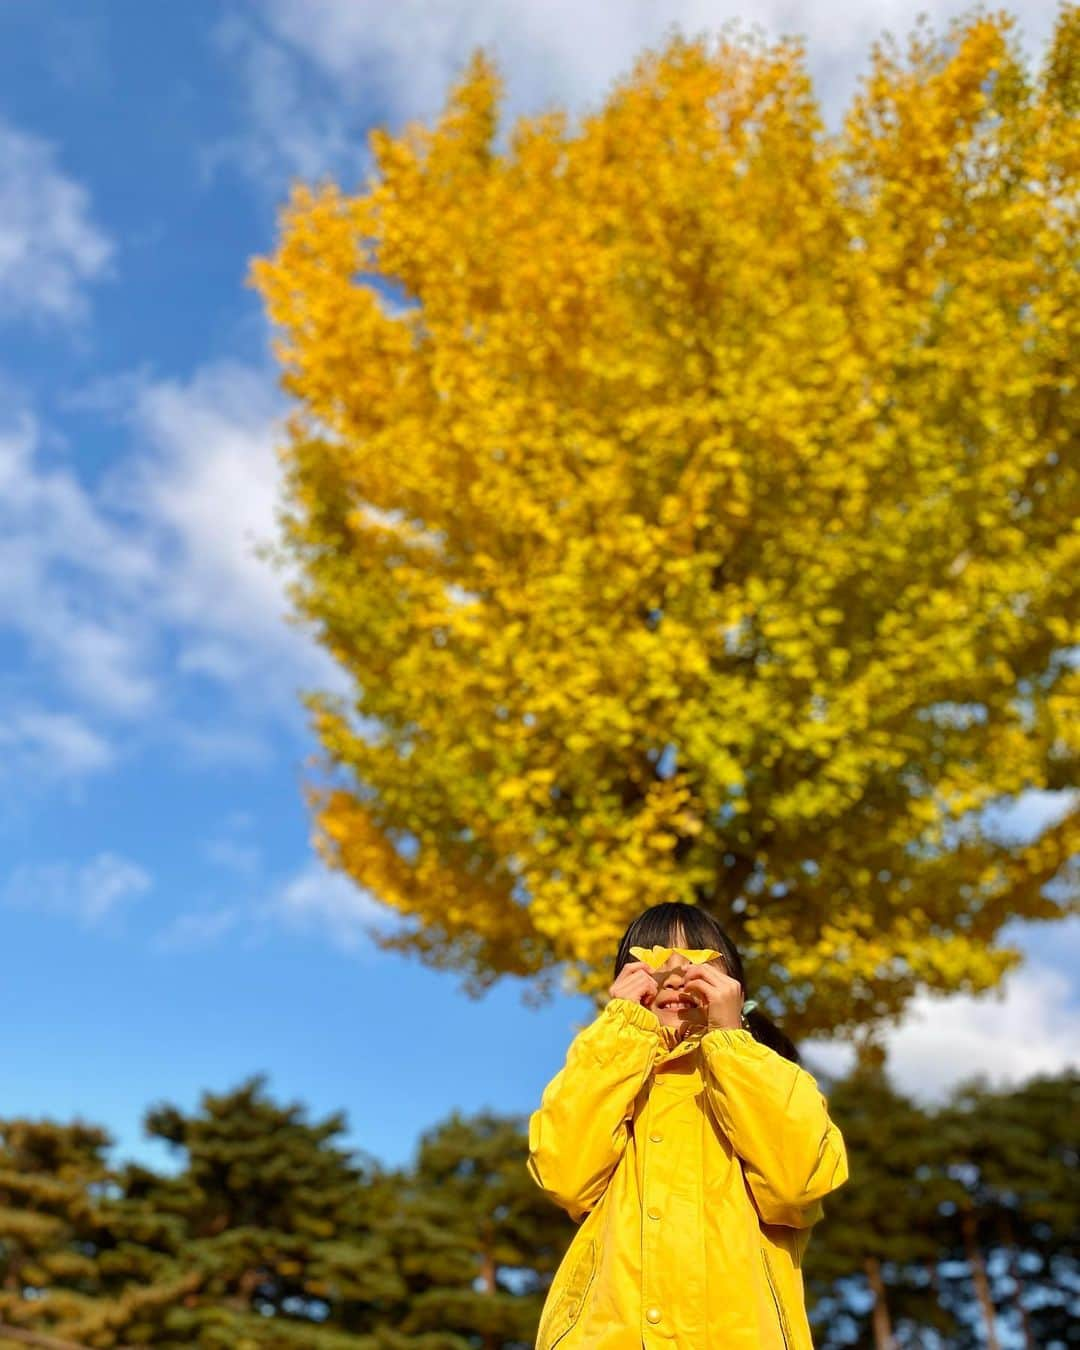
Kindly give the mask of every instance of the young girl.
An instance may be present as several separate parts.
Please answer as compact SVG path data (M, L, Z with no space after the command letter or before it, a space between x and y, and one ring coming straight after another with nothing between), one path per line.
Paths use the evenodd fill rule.
M619 946L609 1001L592 1023L578 1033L529 1122L529 1174L579 1225L549 1289L534 1347L542 1350L813 1350L800 1270L811 1227L824 1216L821 1199L848 1179L846 1148L813 1076L801 1067L794 1045L765 1017L746 1004L740 955L715 919L694 905L672 903L652 906L630 924Z

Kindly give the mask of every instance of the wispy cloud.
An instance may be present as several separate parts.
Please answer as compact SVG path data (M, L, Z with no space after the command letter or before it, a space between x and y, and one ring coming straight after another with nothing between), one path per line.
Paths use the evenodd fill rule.
M341 873L330 871L316 857L291 874L272 882L262 879L262 854L256 847L225 835L204 845L204 854L240 881L253 898L190 910L174 917L152 942L156 950L167 952L209 947L232 935L242 933L245 946L258 945L284 933L319 938L352 955L364 958L377 954L371 934L393 928L395 917L391 911Z
M983 822L990 832L1010 842L1026 843L1054 825L1073 809L1080 798L1080 790L1074 789L1057 791L1029 789L1010 801L987 808L983 815Z
M20 319L37 322L82 320L87 312L86 286L109 275L114 243L91 217L89 194L82 185L59 168L55 146L0 119L0 320Z
M215 945L225 936L236 929L242 918L242 910L234 905L185 913L175 917L152 941L152 949L164 953L178 953L199 950Z
M998 990L978 997L961 995L935 999L921 993L912 1000L900 1025L884 1034L890 1076L901 1090L926 1103L939 1102L956 1083L981 1072L993 1086L1019 1085L1035 1074L1056 1074L1080 1064L1080 1011L1069 974L1037 961L1030 961L1007 974ZM849 1047L806 1040L806 1058L830 1073L842 1073L850 1066L852 1055Z
M266 762L266 728L301 724L300 688L341 686L341 676L326 654L287 618L286 577L259 552L275 541L279 475L280 404L271 371L229 362L201 367L189 381L158 379L144 369L109 377L68 398L68 408L114 420L121 450L97 482L83 481L67 445L52 437L28 409L18 407L0 422L0 628L20 641L22 656L13 678L17 699L29 710L5 734L9 743L50 745L73 772L107 767L115 747L137 735L172 743L189 762L206 764ZM185 699L213 690L212 713L179 713Z
M155 539L159 568L169 579L156 596L157 615L185 635L179 659L189 667L233 682L252 668L244 656L253 641L262 652L269 645L283 651L293 645L283 620L285 606L280 576L256 551L274 538L279 475L275 455L281 409L271 372L227 362L201 368L190 381L146 380L139 387L125 414L133 435L134 455L113 478L113 494L138 516Z
M298 931L325 935L336 946L351 953L371 949L371 930L385 928L391 915L387 908L341 873L328 870L318 861L312 861L284 883L273 897L266 911L268 917Z
M29 863L17 867L0 887L0 899L5 905L71 917L88 927L99 925L126 902L143 894L151 888L152 878L143 867L129 859L109 852L101 852L85 863L57 862Z
M219 26L218 45L238 77L246 100L247 130L214 152L247 170L263 186L278 192L287 176L333 173L352 188L369 166L364 143L366 126L376 121L396 128L409 119L433 119L473 49L480 44L495 52L506 81L504 115L508 121L558 103L577 115L599 106L614 82L627 76L642 48L659 46L675 26L687 35L716 34L732 23L772 40L795 33L807 39L807 62L828 127L836 131L861 77L869 71L871 42L889 30L902 42L915 24L914 13L903 0L830 0L810 6L787 0L764 0L753 7L752 22L741 0L592 0L476 0L450 6L439 0L404 0L383 8L342 0L248 0ZM1033 59L1039 56L1052 28L1053 10L1039 0L1020 0L1009 8L1019 21L1021 45ZM920 7L942 35L950 19L968 8L955 0L931 0Z
M116 755L110 743L78 717L70 713L25 707L6 709L4 722L0 726L0 746L5 766L5 777L28 776L38 781L53 779L74 780L112 768Z
M102 495L132 523L131 531L151 548L155 577L143 609L143 623L169 632L173 653L170 675L208 680L242 695L249 710L294 709L298 686L333 679L334 666L315 644L287 621L286 572L269 561L263 549L276 543L280 474L275 448L283 440L283 406L272 370L228 361L201 366L189 380L159 379L142 370L99 381L80 394L80 400L125 423L132 446L102 485Z
M0 626L21 636L29 663L47 671L82 703L123 715L144 714L154 701L150 631L135 617L155 574L156 562L143 541L111 520L67 464L54 461L37 419L25 408L0 428Z
M332 165L345 172L352 161L358 172L366 154L361 127L351 124L348 102L342 99L335 84L329 83L312 64L297 59L296 52L257 19L230 12L212 29L212 39L222 59L236 75L245 115L233 133L199 148L199 170L205 187L222 170L238 171L275 195L284 177L294 175L311 180Z
M252 876L260 870L262 859L261 851L256 844L233 838L224 837L211 840L204 845L203 852L208 861L229 872L242 876Z

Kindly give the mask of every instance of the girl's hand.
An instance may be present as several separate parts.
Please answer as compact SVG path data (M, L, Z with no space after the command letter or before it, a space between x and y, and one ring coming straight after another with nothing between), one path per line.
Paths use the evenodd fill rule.
M738 981L732 978L717 964L711 963L686 967L682 988L693 993L707 1010L708 1027L718 1029L739 1029L743 1000L743 990Z
M624 998L650 1008L655 1000L658 986L656 980L649 967L643 962L638 961L626 963L609 989L609 998Z

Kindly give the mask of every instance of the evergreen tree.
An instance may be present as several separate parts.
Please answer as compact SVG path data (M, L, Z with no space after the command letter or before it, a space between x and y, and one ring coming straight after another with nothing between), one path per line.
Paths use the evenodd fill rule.
M186 1284L176 1299L147 1307L134 1306L122 1329L128 1338L146 1344L228 1350L304 1347L327 1350L356 1346L338 1326L350 1304L367 1299L380 1276L374 1251L365 1238L363 1191L368 1163L359 1162L337 1142L346 1125L340 1114L310 1123L298 1105L279 1106L265 1095L263 1078L257 1077L222 1095L205 1094L197 1111L189 1115L172 1105L157 1106L146 1115L146 1132L172 1146L183 1166L175 1176L161 1176L141 1167L128 1167L120 1177L124 1199L116 1206L116 1222L131 1239L115 1258L129 1261L128 1274L162 1290Z
M572 1224L537 1189L525 1169L528 1147L524 1121L484 1112L467 1119L456 1113L423 1135L405 1195L403 1214L417 1241L409 1310L401 1328L420 1330L453 1330L466 1339L461 1343L482 1350L525 1350L532 1345L547 1283L573 1232Z
M46 1333L76 1317L101 1294L99 1259L102 1234L100 1203L108 1178L107 1152L112 1140L102 1128L80 1122L65 1125L46 1120L16 1119L0 1123L0 1322Z
M1077 1075L1036 1079L1017 1089L991 1090L980 1079L961 1085L938 1110L923 1109L892 1088L879 1057L872 1055L829 1088L830 1109L845 1135L854 1184L833 1196L825 1223L814 1232L803 1264L808 1303L820 1350L901 1350L978 1350L1000 1339L1006 1326L1028 1350L1064 1350L1076 1315L1078 1289L1076 1148L1070 1127L1077 1114Z
M1051 1345L1077 1313L1080 1290L1076 1235L1080 1228L1080 1185L1077 1180L1075 1122L1080 1114L1080 1077L1074 1071L1057 1078L1039 1077L1014 1090L992 1091L981 1076L955 1088L949 1104L934 1116L934 1137L940 1156L945 1199L944 1227L938 1231L939 1262L952 1255L964 1276L946 1282L940 1292L941 1302L955 1307L958 1323L967 1330L956 1339L957 1349L1000 1346L1002 1329L1008 1323L1029 1347Z
M844 1134L854 1184L829 1197L826 1220L812 1232L804 1262L804 1277L811 1320L821 1324L818 1334L822 1346L873 1346L875 1350L897 1350L896 1325L904 1320L950 1335L954 1328L939 1309L926 1273L938 1255L927 1225L934 1211L934 1197L926 1187L931 1171L927 1154L930 1128L928 1115L891 1085L882 1057L872 1047L847 1076L829 1087L830 1110ZM837 1294L854 1280L867 1297L858 1302Z
M455 1112L422 1135L413 1164L389 1170L342 1147L343 1116L311 1123L298 1106L276 1104L256 1077L231 1092L206 1095L192 1114L166 1104L147 1113L148 1131L174 1148L178 1167L169 1174L135 1164L109 1169L107 1133L90 1125L17 1120L0 1124L0 1341L48 1350L182 1350L529 1350L544 1292L574 1230L566 1216L543 1197L527 1175L525 1122L488 1111L467 1118ZM1074 1130L1080 1084L1076 1071L999 1091L971 1079L937 1110L923 1109L896 1091L872 1049L845 1078L829 1084L830 1108L844 1131L855 1185L836 1194L804 1253L803 1274L816 1344L826 1350L976 1350L1008 1334L1028 1350L1065 1350L1074 1345L1080 1273L1076 1243L1080 1205Z

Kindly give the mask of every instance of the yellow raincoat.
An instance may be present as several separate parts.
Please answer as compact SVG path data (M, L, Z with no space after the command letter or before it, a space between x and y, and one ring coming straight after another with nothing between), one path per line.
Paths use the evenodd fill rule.
M821 1199L848 1179L846 1146L812 1074L759 1042L745 1029L694 1030L682 1040L645 1006L616 996L571 1042L564 1066L549 1083L529 1121L529 1172L540 1187L580 1224L548 1290L535 1350L796 1350L813 1350L802 1285L801 1262L812 1225L824 1216Z

